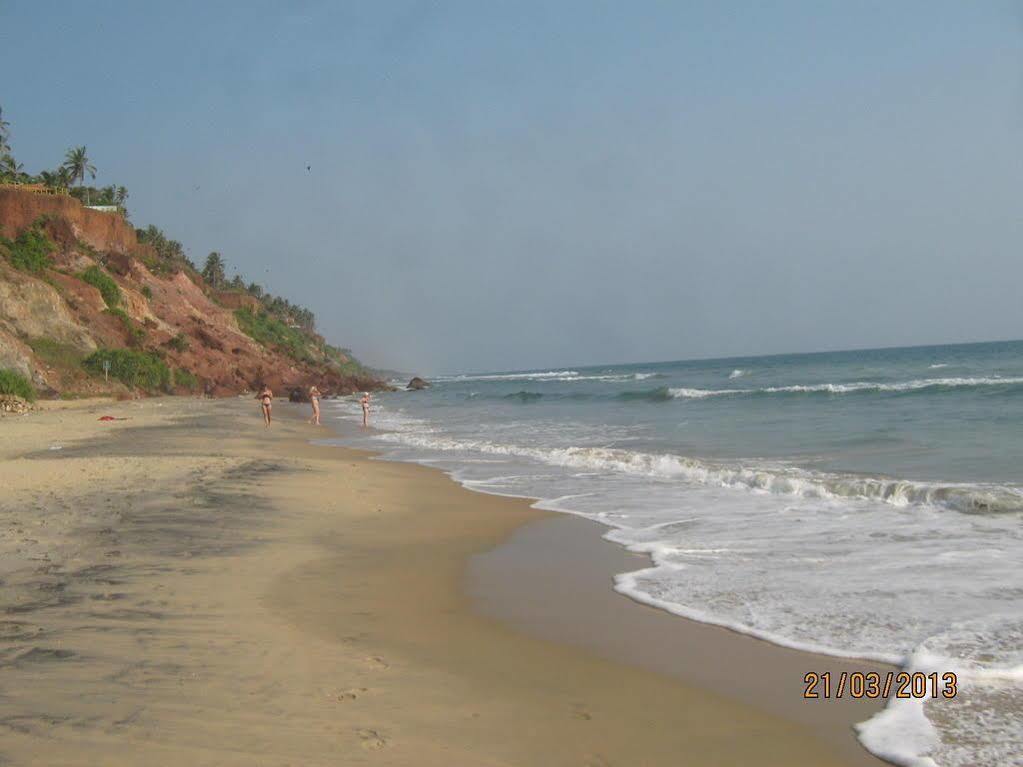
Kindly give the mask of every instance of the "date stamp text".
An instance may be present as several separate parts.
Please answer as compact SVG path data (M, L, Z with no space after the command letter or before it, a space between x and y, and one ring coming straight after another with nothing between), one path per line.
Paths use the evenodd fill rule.
M807 699L840 699L846 697L856 699L887 699L891 697L906 699L940 698L951 699L957 695L957 675L953 672L939 673L903 672L890 671L886 673L870 672L835 672L808 672L803 676L804 688L803 697Z

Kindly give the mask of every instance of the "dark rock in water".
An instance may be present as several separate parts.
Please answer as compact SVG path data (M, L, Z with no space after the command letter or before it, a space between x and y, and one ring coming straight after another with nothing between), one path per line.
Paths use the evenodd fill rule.
M308 392L302 388L297 387L289 389L288 401L295 403L302 403L309 402Z
M408 384L406 388L409 390L420 390L424 389L429 388L430 384L426 381L419 377L413 377Z

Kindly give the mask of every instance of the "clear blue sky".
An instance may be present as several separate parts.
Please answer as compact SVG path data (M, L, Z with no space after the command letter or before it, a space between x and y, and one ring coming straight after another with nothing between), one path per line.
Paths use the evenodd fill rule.
M100 172L97 184L125 184L135 224L155 223L184 244L196 262L215 248L246 277L314 310L324 334L375 363L426 373L454 369L497 369L1023 337L1023 11L1009 2L710 2L64 3L0 0L0 98L17 158L32 172L56 166L69 146L84 143Z

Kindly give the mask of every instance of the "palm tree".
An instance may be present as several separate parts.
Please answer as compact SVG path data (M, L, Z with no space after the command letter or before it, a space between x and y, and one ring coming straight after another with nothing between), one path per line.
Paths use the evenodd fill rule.
M0 175L9 176L16 181L19 176L23 174L23 165L19 163L9 154L3 154L0 158Z
M88 173L93 179L96 177L96 168L92 165L90 160L87 155L87 151L85 145L67 150L65 158L64 167L68 170L72 183L76 180L80 181L80 186L84 186L85 177ZM86 188L86 204L89 205L89 192Z
M203 277L212 288L219 289L226 279L225 268L225 264L221 256L218 252L211 252L208 256L201 273Z
M114 204L115 204L123 208L129 195L127 189L123 186L117 186L114 195Z
M40 180L47 188L54 189L61 185L58 173L44 170L39 175Z
M65 194L73 183L70 171L65 167L59 167L56 172L56 176L59 186L62 187Z
M2 108L0 108L0 155L7 155L10 151L10 147L8 143L10 123L4 120L2 116Z

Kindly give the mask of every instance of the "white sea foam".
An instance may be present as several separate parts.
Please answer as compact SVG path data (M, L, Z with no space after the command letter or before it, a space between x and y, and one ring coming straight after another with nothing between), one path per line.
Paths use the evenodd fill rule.
M742 377L748 374L749 371L741 369L734 369L728 376L729 379L734 379Z
M884 710L856 726L859 739L871 752L896 764L908 767L973 767L1023 764L1023 734L1020 727L1020 717L1023 712L1023 665L998 666L999 663L1013 663L1005 654L1006 649L1018 660L1022 627L1019 616L993 617L951 627L948 632L931 637L921 644L904 665L908 673L937 674L940 680L947 673L956 673L956 693L952 701L928 688L928 696L921 699L892 697ZM964 659L961 655L993 654L1001 658L989 657L982 662ZM944 682L939 680L939 690L944 689Z
M429 450L478 453L529 459L555 466L615 472L641 476L682 479L702 484L807 498L873 500L896 506L925 505L972 513L991 513L1023 511L1023 488L994 484L940 483L816 472L778 465L761 467L709 462L695 458L670 454L659 454L600 447L538 447L498 443L483 439L465 440L419 430L381 434L380 439Z
M939 767L937 763L926 754L933 752L940 744L938 733L924 712L924 701L916 699L893 699L892 703L868 720L855 726L860 742L870 751L877 756L902 767Z
M572 370L530 372L499 374L472 374L449 376L440 376L432 379L436 382L468 382L472 381L487 382L516 381L542 381L558 382L595 381L622 382L632 380L645 380L660 375L652 372L622 373L582 373Z
M942 387L953 388L1002 386L1023 384L1023 377L971 377L967 378L942 378L920 379L893 383L873 382L825 383L817 384L737 389L668 388L668 393L675 398L700 398L749 394L804 393L819 393L842 394L866 391L891 392L903 392Z
M734 395L754 392L755 390L746 389L724 390L708 390L695 388L677 387L672 387L667 389L668 394L673 398L700 399L717 396L728 395Z
M468 381L499 381L559 379L580 375L577 371L570 370L554 371L521 372L493 374L463 374L443 376L436 376L433 380L437 382Z

